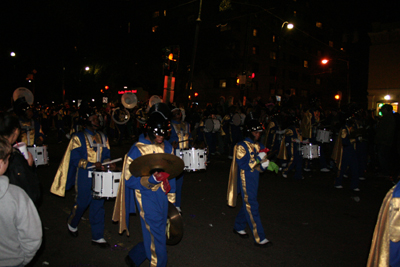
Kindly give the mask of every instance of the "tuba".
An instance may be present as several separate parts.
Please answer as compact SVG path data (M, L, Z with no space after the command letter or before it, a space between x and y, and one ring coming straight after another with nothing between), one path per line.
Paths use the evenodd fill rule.
M123 109L119 107L115 108L112 113L112 118L116 124L122 125L128 122L130 118L130 113L128 109L130 109L134 108L137 104L137 98L135 94L130 92L126 92L128 93L123 94L121 98L121 102L124 108L125 109ZM114 113L117 111L117 114Z
M13 96L13 104L12 102L14 112L19 116L24 116L26 111L28 110L33 103L34 99L32 92L28 89L24 87L19 87L14 91Z
M13 99L14 103L17 99L24 97L25 97L26 102L30 105L32 105L34 100L34 97L31 91L28 89L24 87L18 87L13 93Z

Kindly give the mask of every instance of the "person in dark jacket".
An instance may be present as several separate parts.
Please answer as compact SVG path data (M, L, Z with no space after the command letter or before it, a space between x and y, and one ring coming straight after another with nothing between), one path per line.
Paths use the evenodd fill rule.
M9 179L10 184L16 185L20 187L25 191L35 204L37 207L40 203L41 199L41 185L36 173L36 169L33 158L32 154L28 151L28 159L25 159L24 155L16 148L13 147L13 150L9 160L9 166L5 174ZM11 113L0 113L0 136L8 140L12 145L15 144L19 137L21 131L18 117Z

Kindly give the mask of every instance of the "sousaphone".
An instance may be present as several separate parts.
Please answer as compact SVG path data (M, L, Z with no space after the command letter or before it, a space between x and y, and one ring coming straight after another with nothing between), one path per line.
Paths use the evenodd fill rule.
M125 109L123 109L119 107L115 108L112 113L112 118L116 124L120 124L120 125L124 124L128 122L130 118L130 112L127 110L134 108L137 104L137 98L135 94L130 92L128 92L123 94L121 98L121 102ZM118 109L119 111L115 117L115 113Z
M127 92L122 95L121 100L122 103L125 108L130 109L134 108L137 104L137 98L135 94L131 92Z
M25 97L26 102L30 105L32 105L34 100L34 97L31 91L28 89L24 87L18 87L13 93L13 100L14 102L18 99L22 97Z

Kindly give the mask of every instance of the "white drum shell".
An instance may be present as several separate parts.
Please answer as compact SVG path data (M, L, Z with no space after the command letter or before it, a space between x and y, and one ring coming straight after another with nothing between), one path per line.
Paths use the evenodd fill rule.
M301 151L303 156L303 158L308 159L312 159L319 158L320 152L320 148L318 145L308 144L301 147Z
M329 143L331 140L332 132L329 131L324 129L319 129L317 132L316 140L319 142L324 143Z
M27 147L28 150L32 155L36 166L43 165L48 165L49 163L49 159L47 150L47 146L33 146L31 147Z
M117 196L119 185L120 180L121 176L121 172L109 172L97 171L93 171L89 173L91 173L92 181L92 191L93 197L100 198L113 198Z
M206 149L199 149L191 148L193 149L181 150L177 149L176 152L176 156L180 157L184 162L185 167L184 168L185 171L194 171L205 170L206 168L207 158L207 154Z

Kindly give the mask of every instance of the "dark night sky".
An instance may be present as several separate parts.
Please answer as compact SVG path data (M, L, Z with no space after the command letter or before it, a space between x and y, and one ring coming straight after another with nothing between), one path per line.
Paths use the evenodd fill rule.
M103 62L117 62L125 57L117 52L126 49L124 43L139 47L144 42L131 34L127 38L128 22L131 21L131 30L142 30L140 20L134 20L140 17L140 8L149 4L152 1L135 2L137 1L86 1L80 0L58 1L45 0L47 1L2 1L9 8L2 8L0 16L2 41L0 45L2 62L1 71L1 78L3 86L3 101L9 99L14 89L19 86L32 86L28 84L17 84L16 80L21 80L20 75L25 75L35 69L37 70L37 81L46 87L46 91L40 91L38 85L36 99L60 96L62 69L66 61L76 65L83 64L82 57L87 63L101 53ZM343 27L347 27L349 32L357 30L366 34L371 28L371 22L378 21L389 22L397 19L399 8L395 1L341 1L328 2L327 9L336 11ZM10 51L15 51L19 55L15 58L9 57ZM18 68L20 73L15 72ZM319 4L325 2L320 0ZM76 57L77 53L81 57Z

